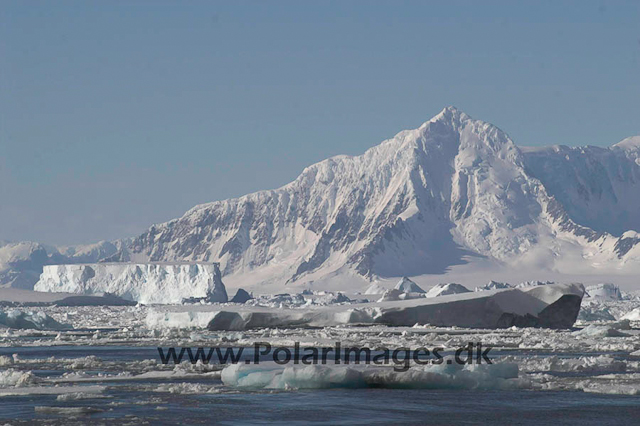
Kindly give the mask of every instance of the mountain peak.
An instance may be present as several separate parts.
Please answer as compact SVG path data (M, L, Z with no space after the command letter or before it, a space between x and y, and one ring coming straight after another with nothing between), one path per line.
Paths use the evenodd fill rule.
M448 105L450 106L446 106L441 112L441 114L447 113L456 114L464 113L453 105Z
M459 123L471 119L468 115L454 106L447 106L439 113L424 124L425 126L429 123L441 122L454 123Z
M640 166L640 135L636 136L629 137L616 144L611 147L613 148L622 151L624 154L638 165Z
M447 117L468 117L468 115L461 110L452 105L444 108L436 117L442 116Z
M634 150L640 148L640 135L636 136L634 136L626 138L616 144L612 146L615 147L627 150Z

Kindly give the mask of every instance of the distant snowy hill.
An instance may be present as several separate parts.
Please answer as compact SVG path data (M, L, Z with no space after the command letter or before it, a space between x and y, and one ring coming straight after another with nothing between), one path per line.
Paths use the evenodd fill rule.
M0 241L0 287L8 287L32 289L42 273L44 265L55 264L66 264L89 263L97 262L106 257L111 256L123 248L123 242L112 243L104 241L94 244L71 247L49 247L33 242L22 242L14 243Z
M42 266L49 262L49 256L46 250L42 245L31 242L26 242L12 243L0 241L0 285L8 286L16 288L32 288L42 271Z
M359 276L368 279L445 273L450 267L483 258L505 265L533 264L556 268L564 262L586 267L607 265L617 269L640 262L640 198L640 138L630 138L610 148L584 147L519 148L498 127L472 118L451 106L416 129L404 131L357 156L337 156L306 168L296 180L278 189L261 191L238 198L196 206L180 218L150 228L140 236L98 248L68 248L58 254L65 263L94 258L111 261L187 261L220 262L223 274L240 282L312 282L339 276Z

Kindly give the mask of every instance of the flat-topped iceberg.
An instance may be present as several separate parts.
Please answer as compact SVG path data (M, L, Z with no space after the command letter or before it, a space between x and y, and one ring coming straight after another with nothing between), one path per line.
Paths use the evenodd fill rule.
M491 290L429 298L389 301L351 305L312 307L301 309L252 308L237 306L217 309L207 327L211 330L244 330L256 328L281 327L319 327L346 324L384 324L394 326L411 326L415 324L430 324L436 326L453 326L477 328L537 327L554 328L571 328L577 318L584 291L582 284L555 284L545 286L517 289Z
M34 287L36 291L73 293L89 295L108 293L130 300L147 304L154 303L181 303L184 298L200 298L213 302L227 302L228 298L225 287L221 280L221 274L217 263L191 263L187 264L149 263L97 263L95 264L58 265L44 266L42 275Z

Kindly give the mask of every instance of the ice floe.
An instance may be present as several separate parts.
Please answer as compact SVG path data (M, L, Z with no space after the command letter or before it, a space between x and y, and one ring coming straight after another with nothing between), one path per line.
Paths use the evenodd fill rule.
M333 366L321 365L299 366L281 366L274 363L273 365L251 365L237 364L226 367L222 372L221 378L225 385L239 388L258 389L299 389L383 387L390 388L455 389L505 389L521 387L527 382L518 378L518 368L516 364L504 363L492 365L461 365L451 364L415 366L404 372L394 371L393 367L363 366Z

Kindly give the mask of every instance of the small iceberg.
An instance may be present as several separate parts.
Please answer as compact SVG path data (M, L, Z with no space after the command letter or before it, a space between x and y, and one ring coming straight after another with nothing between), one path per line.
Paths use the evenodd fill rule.
M403 293L425 293L425 291L414 282L405 276L398 282L394 289L401 291Z
M0 326L16 329L56 330L72 329L71 325L60 323L48 315L43 312L23 311L17 309L13 309L6 312L0 312Z
M472 292L464 286L460 284L454 283L442 283L432 287L426 295L427 298L458 294L467 293Z

